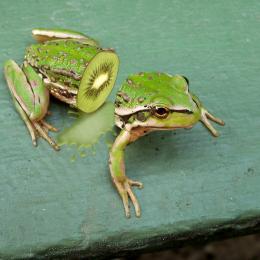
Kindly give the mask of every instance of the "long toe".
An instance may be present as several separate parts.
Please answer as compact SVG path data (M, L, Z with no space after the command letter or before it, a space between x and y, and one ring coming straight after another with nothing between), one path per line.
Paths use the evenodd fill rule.
M132 180L130 179L128 179L128 183L132 186L135 186L139 188L143 188L143 184L141 182Z
M114 183L121 197L123 204L125 212L126 217L129 218L130 216L129 202L127 192L123 184L118 181L114 179Z
M134 206L136 215L138 217L140 217L141 213L140 207L136 197L131 189L130 185L128 183L126 188L127 190L127 192Z
M46 130L44 130L44 127L38 123L35 122L34 125L37 131L39 136L45 139L56 151L60 150L59 146L56 143L48 134Z
M41 123L44 128L50 131L56 132L60 131L58 129L54 127L50 124L43 120L42 119Z

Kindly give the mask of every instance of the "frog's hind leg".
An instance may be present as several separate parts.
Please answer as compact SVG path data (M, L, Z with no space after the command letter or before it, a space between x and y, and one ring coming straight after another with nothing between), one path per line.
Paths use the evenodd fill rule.
M58 145L48 136L48 130L57 130L51 126L43 121L42 119L46 114L49 102L49 94L46 90L40 78L36 72L30 66L25 64L23 70L12 60L8 60L4 66L4 72L8 85L11 95L14 101L15 106L21 117L25 123L30 133L32 139L33 145L37 146L36 145L36 137L38 136L42 137L49 142L54 149L57 150L59 149ZM45 131L44 127L49 129L46 130Z
M219 135L218 131L212 126L209 120L210 120L218 124L223 126L225 125L224 121L214 116L205 109L203 107L201 110L201 121L211 133L213 136L218 137Z
M31 136L32 142L34 146L37 146L36 137L36 130L33 126L31 122L28 117L24 111L21 107L19 103L14 99L14 103L16 108L22 119L24 121Z
M99 46L99 43L95 40L91 38L88 36L76 31L65 29L54 29L40 28L36 28L32 30L32 34L36 41L41 42L49 41L54 40L73 40L81 42L81 43L90 45L95 46Z

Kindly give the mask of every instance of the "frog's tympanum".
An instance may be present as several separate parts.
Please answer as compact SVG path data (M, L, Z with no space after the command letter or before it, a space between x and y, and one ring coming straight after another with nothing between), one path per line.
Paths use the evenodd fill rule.
M180 128L189 129L200 120L214 136L218 136L218 132L214 129L209 120L211 120L223 126L224 122L220 119L215 117L206 110L198 98L189 91L189 81L183 76L177 75L173 76L165 73L138 73L140 74L130 76L122 86L116 97L115 104L115 120L116 124L121 130L114 143L111 149L109 163L112 179L122 199L126 216L130 217L129 202L129 197L134 205L136 216L140 216L141 213L139 204L132 190L132 186L142 187L142 183L129 179L125 174L124 151L127 145L135 141L140 137L153 131L162 130L172 130Z
M34 145L36 145L36 136L42 137L48 141L54 149L59 150L58 145L48 135L49 130L54 131L58 130L45 122L44 118L48 111L49 101L49 93L55 97L71 106L88 113L96 110L102 105L111 91L116 79L119 62L118 57L112 49L102 49L96 41L78 32L67 30L62 30L34 29L32 32L34 38L40 43L29 46L26 50L24 61L21 68L12 60L6 61L4 68L5 75L15 106L25 123L30 133Z

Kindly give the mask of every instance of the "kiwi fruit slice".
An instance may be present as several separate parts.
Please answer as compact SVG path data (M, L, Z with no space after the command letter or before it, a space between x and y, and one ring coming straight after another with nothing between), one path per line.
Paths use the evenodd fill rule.
M103 50L94 56L90 61L85 70L82 78L80 84L77 97L77 108L87 113L93 112L99 108L104 102L114 86L117 75L119 65L119 61L118 56L114 52L109 50L105 51Z

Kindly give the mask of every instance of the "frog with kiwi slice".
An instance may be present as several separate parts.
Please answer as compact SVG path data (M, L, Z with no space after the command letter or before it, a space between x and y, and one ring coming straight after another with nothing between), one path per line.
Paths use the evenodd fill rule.
M109 165L112 179L122 199L126 216L130 217L129 199L134 205L136 216L140 217L141 211L137 199L132 190L132 186L136 186L142 188L142 183L128 178L125 173L124 152L127 145L135 141L142 136L154 131L163 130L172 130L180 128L190 129L200 120L214 137L218 137L218 133L211 124L209 120L213 121L218 124L224 125L224 122L207 111L197 97L189 91L189 82L184 76L176 75L173 76L168 74L155 72L149 73L145 72L129 76L117 94L115 102L115 123L121 130L110 150L110 154Z
M12 60L6 61L4 68L5 75L15 106L25 123L30 133L34 145L36 145L36 137L42 137L47 140L54 149L58 150L59 148L55 141L49 137L48 130L56 131L57 129L45 122L44 118L48 112L49 94L78 109L88 113L95 111L102 105L111 91L116 79L119 64L119 60L113 49L102 49L96 41L83 34L71 30L49 29L33 29L32 34L39 43L29 46L26 50L25 58L21 68ZM197 97L189 91L189 82L184 76L155 72L146 72L129 76L117 94L115 102L115 123L121 130L110 150L109 165L112 179L122 199L126 216L130 217L129 199L134 205L136 216L140 217L141 211L137 199L132 190L132 186L142 187L142 183L130 179L125 175L124 153L126 146L141 137L153 131L164 130L172 130L180 128L189 129L200 120L213 135L217 137L218 133L211 124L210 120L224 126L224 122L207 111Z
M113 49L102 49L95 40L81 33L69 30L55 29L43 29L39 28L32 31L33 36L39 43L30 45L26 50L23 64L20 68L13 60L6 61L4 67L4 73L16 108L26 125L30 133L34 145L36 146L36 137L43 137L56 151L60 148L53 139L48 135L48 131L56 131L58 130L46 122L44 118L48 112L49 100L49 94L77 109L89 113L94 111L102 105L111 91L116 79L119 65L119 59Z

